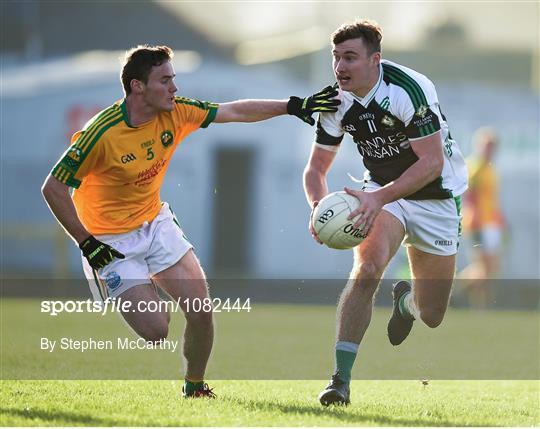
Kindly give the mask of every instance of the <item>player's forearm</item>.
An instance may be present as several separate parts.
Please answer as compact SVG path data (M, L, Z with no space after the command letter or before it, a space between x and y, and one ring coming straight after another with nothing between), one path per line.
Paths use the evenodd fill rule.
M75 242L80 243L87 238L90 234L84 227L80 221L70 195L68 187L50 175L42 187L42 193L50 209L60 224L72 238Z
M326 176L317 171L307 168L304 172L303 180L304 182L304 189L307 200L311 208L313 208L314 203L319 202L322 198L328 194L328 187L327 183Z
M389 183L376 191L382 202L384 204L403 198L419 190L439 177L442 171L442 163L438 160L427 158L422 158L417 161L402 174L399 178L394 181Z
M229 117L227 122L255 122L265 120L277 116L287 114L287 100L251 100L240 100L229 103L220 104L220 109L224 108L229 110Z

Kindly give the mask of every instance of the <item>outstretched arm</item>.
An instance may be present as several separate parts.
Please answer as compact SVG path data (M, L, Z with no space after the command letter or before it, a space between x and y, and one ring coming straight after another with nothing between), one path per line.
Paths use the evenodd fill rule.
M239 122L255 122L286 114L294 115L313 126L315 122L312 116L314 113L327 112L336 112L340 101L333 98L339 94L333 87L326 87L321 91L309 97L301 98L293 96L286 100L239 100L227 103L220 104L214 122L216 123Z
M286 114L287 112L287 100L239 100L226 103L220 103L214 123L241 122L255 122Z

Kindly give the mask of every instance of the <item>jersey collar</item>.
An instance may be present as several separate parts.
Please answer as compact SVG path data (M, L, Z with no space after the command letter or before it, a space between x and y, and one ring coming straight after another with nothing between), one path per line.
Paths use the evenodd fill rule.
M136 128L132 126L129 120L129 117L126 104L126 99L124 98L121 103L120 106L123 116L124 121L129 128Z
M375 95L382 81L383 76L382 67L382 66L383 65L379 64L379 74L378 79L374 86L371 89L366 96L362 97L360 97L351 92L352 97L357 101L364 107L367 107L371 101L375 98Z

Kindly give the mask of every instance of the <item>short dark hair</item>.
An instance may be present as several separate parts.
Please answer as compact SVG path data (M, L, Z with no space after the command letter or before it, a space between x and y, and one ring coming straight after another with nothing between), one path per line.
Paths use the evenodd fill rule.
M147 83L149 75L153 66L158 66L167 61L171 60L174 54L172 50L166 46L158 46L140 45L125 52L121 73L121 80L126 96L131 93L130 81L134 79Z
M344 23L332 33L331 38L333 44L335 45L351 39L361 38L367 48L370 55L376 52L381 52L382 29L376 21L366 20L356 21L350 23Z

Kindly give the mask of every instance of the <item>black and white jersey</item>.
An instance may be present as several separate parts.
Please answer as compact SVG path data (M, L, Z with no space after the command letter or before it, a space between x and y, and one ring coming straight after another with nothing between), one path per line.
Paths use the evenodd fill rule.
M467 189L467 172L465 162L458 146L451 136L444 116L441 112L435 87L427 77L408 68L382 59L379 78L376 84L365 97L361 98L350 92L339 90L339 97L341 104L337 112L320 114L317 129L315 144L324 149L336 151L340 146L344 133L348 132L352 137L367 169L364 179L384 185L396 179L418 159L409 142L440 132L444 155L444 166L441 176L418 191L406 197L408 199L444 199L460 195Z

